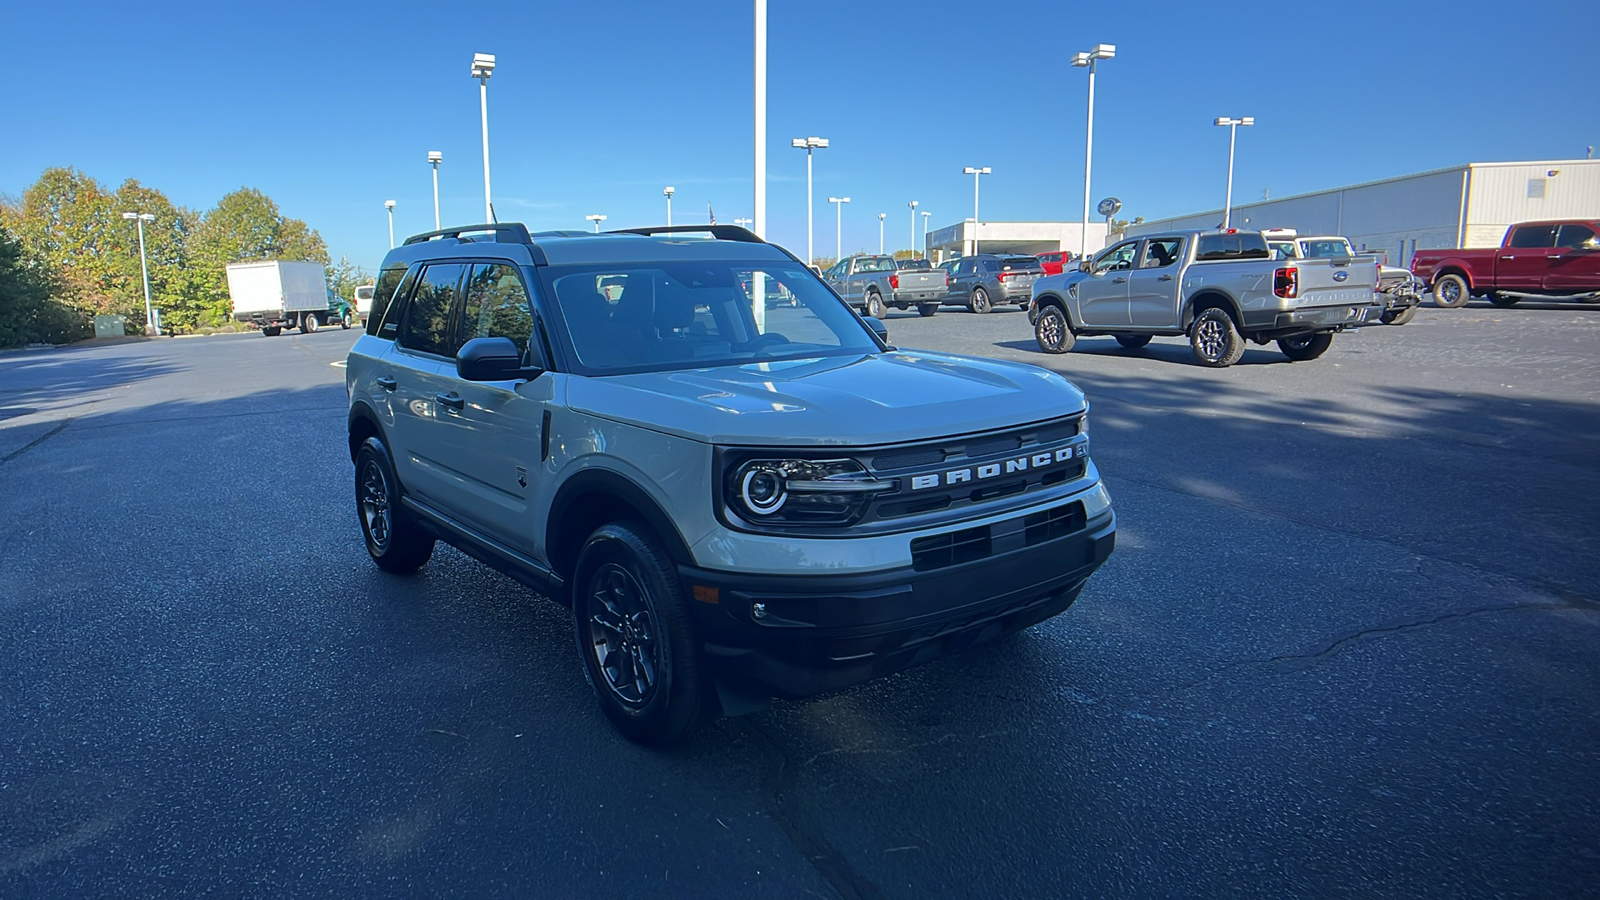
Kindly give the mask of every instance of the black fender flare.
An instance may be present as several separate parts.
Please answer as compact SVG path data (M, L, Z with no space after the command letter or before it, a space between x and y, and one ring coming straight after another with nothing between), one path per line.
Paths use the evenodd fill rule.
M545 534L546 556L559 575L567 576L589 534L586 529L582 535L561 527L571 516L582 515L582 510L595 508L590 503L578 504L586 498L606 497L628 508L649 526L661 540L670 557L679 565L693 565L694 561L687 544L673 520L647 492L626 476L609 469L590 468L579 471L561 485L552 500L546 523Z
M347 416L347 431L351 461L353 462L364 440L369 436L375 436L387 446L388 442L380 420L376 412L364 401L358 401L352 403Z

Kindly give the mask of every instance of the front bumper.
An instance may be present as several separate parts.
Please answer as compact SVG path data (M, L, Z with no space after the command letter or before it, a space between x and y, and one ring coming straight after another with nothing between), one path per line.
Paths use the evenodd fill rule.
M1076 599L1086 578L1108 558L1115 544L1115 517L1109 510L1070 533L1031 543L1036 513L986 526L987 555L970 561L856 574L787 576L751 575L681 566L680 571L710 666L726 686L745 694L797 698L851 686L1032 625L1062 612Z

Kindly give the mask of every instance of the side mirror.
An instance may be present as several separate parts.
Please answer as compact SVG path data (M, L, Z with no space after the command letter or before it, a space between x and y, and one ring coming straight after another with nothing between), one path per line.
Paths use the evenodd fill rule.
M1090 273L1090 262L1088 261L1079 262L1076 268L1078 272L1086 273Z
M479 382L500 381L537 378L545 370L537 367L524 367L522 360L522 353L511 339L506 337L481 337L468 340L458 351L456 362L458 374L465 380Z
M888 343L888 330L886 324L878 318L870 316L865 316L864 320L868 326L877 336L882 341L886 344Z

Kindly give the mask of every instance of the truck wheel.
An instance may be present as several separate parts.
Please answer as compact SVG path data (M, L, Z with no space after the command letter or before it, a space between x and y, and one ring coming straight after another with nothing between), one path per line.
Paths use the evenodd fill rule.
M603 525L589 537L579 555L573 577L573 604L577 643L585 674L606 717L630 740L649 745L667 745L685 737L717 711L712 685L698 653L682 585L673 562L648 528L632 520Z
M1052 354L1060 354L1070 351L1075 343L1075 336L1063 310L1060 306L1052 304L1044 307L1039 313L1035 325L1036 340L1042 351Z
M1144 347L1149 344L1152 339L1150 335L1119 334L1115 336L1117 341L1123 348L1130 349L1139 349Z
M875 291L869 291L866 296L864 307L866 311L867 316L881 319L886 317L887 313L887 309L879 293Z
M1405 325L1414 319L1417 313L1418 306L1410 306L1397 310L1388 310L1383 313L1381 319L1384 325Z
M351 314L347 309L342 316L340 322L342 329L347 330L351 328L353 319Z
M1519 297L1499 292L1492 292L1488 294L1488 298L1493 305L1500 308L1509 308L1515 305L1519 301Z
M436 540L421 529L399 503L400 497L399 484L386 448L379 439L372 437L363 442L355 461L355 484L356 506L368 553L381 570L398 574L411 573L429 561Z
M1333 334L1329 332L1315 333L1280 339L1276 342L1279 348L1289 359L1296 361L1306 361L1321 357L1331 345Z
M930 317L936 315L940 308L940 304L935 302L923 303L917 305L917 309L920 316L925 317Z
M303 313L300 328L303 334L309 334L317 331L320 323L314 313Z
M267 337L277 337L281 332L281 327L264 327L262 330L262 334Z
M1212 307L1204 310L1197 316L1191 328L1190 337L1192 353L1203 366L1219 368L1231 366L1239 360L1245 348L1245 342L1228 313L1220 308Z
M1458 308L1465 305L1471 297L1467 284L1461 276L1453 274L1447 274L1436 279L1432 286L1434 301L1435 306L1446 308Z
M980 286L974 288L969 299L968 307L971 312L981 314L989 312L992 307L989 297L985 288Z

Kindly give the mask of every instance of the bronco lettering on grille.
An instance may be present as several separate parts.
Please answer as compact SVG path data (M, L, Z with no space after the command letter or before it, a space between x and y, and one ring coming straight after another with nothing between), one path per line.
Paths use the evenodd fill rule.
M911 489L915 491L997 477L1003 473L1010 474L1047 468L1057 464L1067 463L1086 454L1087 445L1081 444L1060 448L1052 452L1045 452L1006 460L1002 463L989 464L915 476L911 477Z

